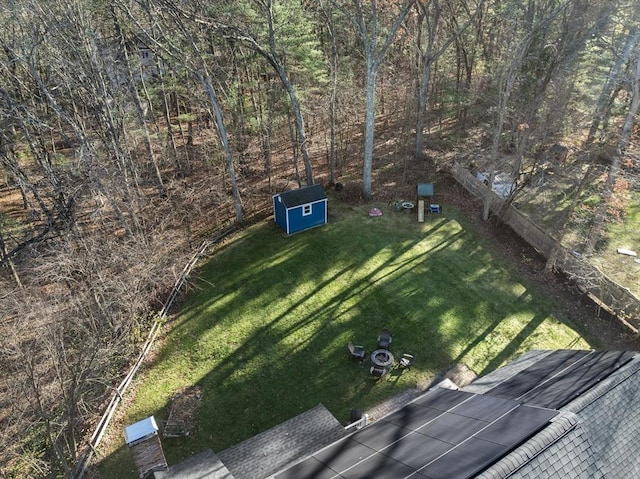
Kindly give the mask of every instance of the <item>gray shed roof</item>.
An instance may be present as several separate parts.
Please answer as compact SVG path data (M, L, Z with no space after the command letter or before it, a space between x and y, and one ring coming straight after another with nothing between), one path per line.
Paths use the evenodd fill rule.
M321 185L317 184L304 187L294 190L286 191L279 194L283 204L286 208L290 208L327 199L327 197Z

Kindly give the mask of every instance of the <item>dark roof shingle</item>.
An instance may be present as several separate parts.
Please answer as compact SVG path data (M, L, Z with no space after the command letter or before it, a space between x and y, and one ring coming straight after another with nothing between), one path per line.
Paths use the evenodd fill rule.
M166 471L158 471L154 473L153 479L235 479L217 456L209 449L195 455L176 465L172 466Z
M377 478L376 471L393 469L393 477L443 477L457 467L464 468L464 476L482 479L552 479L640 479L640 456L637 452L637 440L640 429L640 356L636 352L552 351L531 351L501 368L481 378L459 391L433 389L381 417L371 426L349 434L322 405L218 454L219 459L234 476L219 476L225 479L266 479L277 474L288 477L336 477L337 461L346 461L348 447L372 450L343 471L358 477ZM540 390L544 396L561 397L555 409L527 404L527 397L537 398ZM505 453L480 454L473 446L503 448ZM447 441L458 444L444 452L436 452L434 446ZM478 454L480 463L471 467L465 464ZM537 411L548 418L543 421L533 421ZM492 391L516 397L492 397ZM443 417L449 429L437 427ZM530 410L520 421L519 410ZM438 457L426 460L426 450ZM449 453L453 461L440 461ZM459 422L468 429L459 431ZM424 449L425 439L432 449Z
M326 199L327 197L321 185L316 184L314 185L308 186L293 190L283 192L279 194L283 204L286 208L290 208Z
M227 449L217 454L236 479L248 479L265 478L273 474L288 464L308 456L324 446L333 443L348 434L339 422L321 403L320 405L268 430Z

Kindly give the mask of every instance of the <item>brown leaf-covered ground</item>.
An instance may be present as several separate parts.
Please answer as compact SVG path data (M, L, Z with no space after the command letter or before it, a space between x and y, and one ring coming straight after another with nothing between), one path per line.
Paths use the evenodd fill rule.
M513 262L525 277L544 291L560 305L557 317L584 333L601 349L616 350L636 350L640 341L614 318L602 311L588 298L578 291L565 276L545 272L543 258L520 238L496 220L481 221L481 203L464 190L448 173L448 167L455 157L467 161L476 154L472 145L454 149L440 133L428 139L429 148L423 158L417 159L411 154L412 140L409 128L399 128L385 121L377 121L382 126L377 136L374 163L373 199L378 203L414 199L418 182L435 182L437 199L445 208L456 207L495 245L495 251L504 256L505 261ZM218 228L229 224L233 219L233 210L228 181L223 170L214 173L207 158L211 150L204 147L200 152L197 140L191 152L194 169L189 176L168 181L168 200L151 196L147 209L150 219L158 223L155 231L161 236L161 241L175 244L167 246L167 251L178 251L185 257ZM294 162L287 151L273 156L270 180L266 175L257 147L251 160L239 169L240 185L247 217L264 218L269 214L272 193L297 187ZM336 178L344 187L335 195L348 202L362 202L361 189L361 129L353 128L344 134L349 139L340 151ZM318 128L311 151L315 180L330 188L324 131ZM28 214L21 209L21 199L17 190L0 180L0 210L18 221L28 222ZM189 399L191 406L179 409L185 414L197 407L197 394L188 394L181 399ZM209 130L200 135L200 142L215 142L215 131ZM28 274L29 264L18 264L20 274ZM4 284L11 284L11 279L7 273ZM83 212L79 211L79 219L83 221ZM178 272L182 265L175 264ZM5 316L3 323L10 324ZM297 170L304 171L301 164Z

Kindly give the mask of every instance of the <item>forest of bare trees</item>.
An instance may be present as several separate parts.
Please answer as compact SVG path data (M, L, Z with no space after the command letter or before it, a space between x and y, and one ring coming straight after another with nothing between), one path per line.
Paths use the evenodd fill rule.
M640 3L634 0L243 0L210 2L202 0L15 0L0 5L3 28L0 34L0 323L0 477L73 477L79 452L108 395L136 353L183 264L206 234L266 211L274 192L316 182L350 185L364 201L375 198L384 173L375 171L379 130L393 128L398 145L393 160L402 172L410 165L431 165L433 151L453 151L461 160L491 172L508 167L514 179L524 178L544 160L552 144L570 145L576 160L587 169L579 189L591 180L595 167L606 171L599 202L583 239L584 252L593 251L606 230L608 214L624 179L627 189L638 186L638 124L640 100Z

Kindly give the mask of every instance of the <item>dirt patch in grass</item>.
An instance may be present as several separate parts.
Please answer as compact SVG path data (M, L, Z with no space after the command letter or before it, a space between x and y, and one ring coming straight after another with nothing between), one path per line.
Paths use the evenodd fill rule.
M189 436L196 422L196 415L200 405L202 397L202 388L198 384L183 388L177 391L172 398L167 416L167 420L164 425L162 433L164 437L182 437Z

